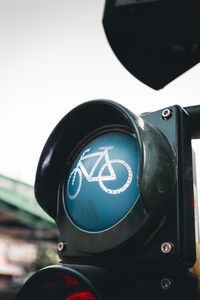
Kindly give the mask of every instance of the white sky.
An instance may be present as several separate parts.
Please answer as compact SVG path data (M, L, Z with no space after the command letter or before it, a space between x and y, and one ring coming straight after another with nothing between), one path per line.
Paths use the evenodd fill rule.
M108 99L117 101L127 107L135 113L158 110L167 106L177 104L183 106L196 105L200 103L200 65L196 66L160 91L155 91L138 81L122 66L113 53L107 41L103 30L102 21L104 0L0 0L0 101L1 105L0 116L0 173L19 179L30 184L34 183L35 173L39 157L45 142L49 135L60 119L74 107L82 102L95 99Z

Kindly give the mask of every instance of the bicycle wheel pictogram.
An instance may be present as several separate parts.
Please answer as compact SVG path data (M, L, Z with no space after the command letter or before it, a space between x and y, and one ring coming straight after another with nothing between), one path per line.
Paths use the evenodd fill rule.
M109 162L110 164L114 164L116 163L120 164L124 167L126 168L127 172L127 179L124 185L119 188L115 189L111 189L107 188L103 182L104 181L105 183L105 180L103 180L104 176L103 177L103 172L107 166L108 169L108 164L106 163L102 166L99 172L99 184L102 190L103 190L107 193L112 194L119 194L125 191L129 186L131 184L132 178L133 177L131 168L125 161L117 159L114 160L110 160Z
M69 199L73 200L74 199L77 197L80 191L82 183L82 173L80 169L79 168L75 168L71 173L68 180L67 185L67 192Z

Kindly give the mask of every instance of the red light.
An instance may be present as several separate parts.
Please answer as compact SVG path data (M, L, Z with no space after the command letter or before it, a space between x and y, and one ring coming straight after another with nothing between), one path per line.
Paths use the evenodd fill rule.
M94 296L88 291L78 291L80 292L76 292L70 295L66 298L64 299L67 300L96 300Z
M80 285L80 282L76 279L73 277L69 275L64 274L60 274L57 276L64 278L66 280L65 283L67 288L71 287L72 286Z

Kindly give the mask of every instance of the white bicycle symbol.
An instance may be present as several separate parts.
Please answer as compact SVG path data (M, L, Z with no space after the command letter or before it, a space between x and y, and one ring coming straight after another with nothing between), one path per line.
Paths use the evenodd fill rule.
M78 195L80 191L82 184L82 174L84 175L88 182L95 182L95 181L99 182L101 189L107 193L112 194L118 194L125 191L129 186L132 180L132 171L130 166L123 160L117 159L110 160L108 153L109 150L113 149L113 146L109 146L105 147L101 147L98 149L104 151L87 154L91 149L91 148L86 149L82 154L76 166L72 171L69 177L67 185L67 190L68 196L71 200L75 199ZM117 189L110 189L105 186L103 182L106 181L116 180L116 175L112 165L115 163L120 164L126 168L128 174L126 182L123 186ZM89 174L83 165L83 161L94 157L98 157L91 170ZM105 158L105 163L100 169L98 176L93 176L96 169L103 157ZM74 193L70 195L70 186L74 187L76 176L79 176L76 182L77 186ZM109 175L102 175L104 170L107 167L109 171Z

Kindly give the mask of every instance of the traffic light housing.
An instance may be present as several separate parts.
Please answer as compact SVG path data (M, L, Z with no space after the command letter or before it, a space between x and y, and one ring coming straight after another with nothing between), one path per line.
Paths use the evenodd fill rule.
M174 106L155 112L136 116L122 106L111 101L102 101L87 102L77 107L64 117L51 134L42 152L38 166L35 185L35 192L38 202L47 213L55 219L60 236L58 241L64 245L59 254L62 259L79 260L86 260L89 264L94 262L111 264L115 262L148 267L153 265L178 266L190 266L195 262L193 208L193 191L190 119L187 113L179 106ZM111 147L115 149L106 151L112 166L119 169L119 176L124 172L119 181L107 178L110 174L108 159L106 163L106 153L105 147ZM130 186L126 183L129 175L128 165L132 172ZM102 164L98 167L95 163L99 158L100 152ZM74 191L69 191L69 184L74 185ZM116 148L122 147L119 153L113 153ZM171 250L168 255L165 251L169 246ZM89 161L91 165L80 167ZM74 196L80 187L79 195ZM123 213L116 209L120 206ZM122 186L126 186L126 190L121 190ZM134 154L128 158L132 150ZM109 188L109 184L117 185ZM91 171L86 174L87 168ZM97 172L92 174L91 170Z
M157 90L162 88L176 78L200 62L200 20L199 16L200 10L200 4L198 0L137 0L107 0L104 11L103 22L105 32L109 43L116 56L130 73L147 85Z
M117 269L107 269L95 266L59 264L45 268L36 273L26 282L24 286L18 294L15 300L36 300L34 299L43 300L108 300L112 299L116 300L127 299L144 300L148 299L159 300L165 300L169 299L173 300L180 299L186 300L189 299L198 300L197 279L190 273L185 273L181 272L175 273L165 273L137 274L133 274L122 267Z
M116 272L113 270L106 270L103 268L94 266L72 265L60 264L45 268L34 274L27 282L15 300L23 300L28 299L33 300L37 299L48 300L50 299L55 300L102 300L117 299L115 300L125 299L132 294L138 297L138 300L146 299L147 291L141 291L140 286L131 274L124 276L120 273Z
M40 299L75 299L120 299L133 293L137 299L146 299L149 290L155 285L155 292L159 299L165 299L168 292L159 297L163 291L184 278L183 272L195 263L195 238L193 200L192 153L191 148L192 128L191 118L186 110L177 105L137 116L121 105L112 101L98 100L81 104L66 115L57 125L48 139L41 154L36 174L35 189L36 199L43 209L55 220L59 232L58 251L61 264L41 270L28 280L16 299L21 300L33 297ZM79 282L68 288L68 281Z

